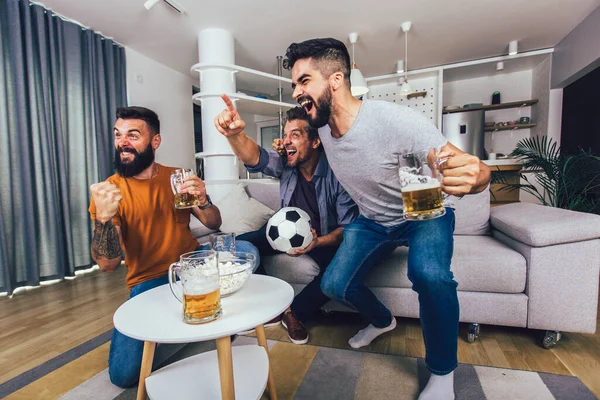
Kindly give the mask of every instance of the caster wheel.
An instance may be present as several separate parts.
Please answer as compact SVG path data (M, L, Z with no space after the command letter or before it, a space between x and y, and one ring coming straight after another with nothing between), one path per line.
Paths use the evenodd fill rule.
M476 323L471 323L468 328L468 332L467 339L468 343L472 343L477 340L480 332L480 325Z
M545 349L550 349L554 347L560 339L562 334L558 331L546 331L542 341L542 344Z

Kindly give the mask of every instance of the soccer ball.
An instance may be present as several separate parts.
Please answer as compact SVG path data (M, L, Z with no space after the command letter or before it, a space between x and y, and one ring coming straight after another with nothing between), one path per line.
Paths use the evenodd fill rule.
M306 212L296 207L286 207L281 209L272 216L267 223L266 232L267 239L272 248L279 251L287 253L293 250L300 249L304 249L312 242L313 238L311 231L310 218Z

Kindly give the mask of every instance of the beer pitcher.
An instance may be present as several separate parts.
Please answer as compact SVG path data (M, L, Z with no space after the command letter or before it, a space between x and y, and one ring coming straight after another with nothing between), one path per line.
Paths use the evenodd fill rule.
M178 169L173 171L170 177L170 179L172 190L175 196L175 208L179 209L188 208L200 205L199 200L196 195L188 193L184 194L180 193L180 189L183 183L184 178L195 174L191 169Z
M211 250L189 252L180 256L180 261L170 265L168 275L170 288L173 294L183 305L183 321L191 324L199 324L209 322L218 318L221 314L220 287L220 279L216 252Z
M437 157L438 152L436 148L421 151L399 155L399 176L402 195L404 213L404 218L411 220L428 220L440 217L445 214L444 201L441 188L442 174L440 168L448 158L441 159Z

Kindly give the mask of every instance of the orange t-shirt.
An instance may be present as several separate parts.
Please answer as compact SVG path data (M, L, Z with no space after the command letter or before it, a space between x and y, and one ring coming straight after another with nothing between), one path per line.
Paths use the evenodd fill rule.
M170 175L175 168L158 165L158 172L156 176L147 180L140 180L133 178L124 178L116 174L106 179L119 188L123 198L119 204L117 213L113 218L113 224L120 226L125 254L125 262L128 268L126 282L130 289L139 283L165 275L171 263L178 261L181 254L192 251L197 247L198 243L192 234L189 227L191 209L174 209L174 196L170 183ZM88 211L94 221L96 208L92 198Z

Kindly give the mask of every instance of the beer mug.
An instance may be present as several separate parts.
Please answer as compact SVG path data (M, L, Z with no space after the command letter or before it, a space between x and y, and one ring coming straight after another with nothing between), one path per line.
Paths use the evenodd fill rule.
M188 208L199 205L199 201L196 195L188 193L184 194L180 193L180 189L183 183L184 178L195 174L191 169L178 169L173 171L170 177L170 179L172 190L175 196L175 208L179 209Z
M210 245L210 249L218 252L228 252L230 253L235 252L235 233L214 233L209 235Z
M448 159L446 158L440 159L436 156L438 152L436 148L407 154L399 154L399 175L404 211L404 217L409 220L428 220L443 216L445 214L444 201L441 188L442 175L439 167Z
M209 250L186 253L180 256L180 261L170 265L168 275L170 288L173 294L183 305L183 321L191 324L199 324L209 322L218 318L221 314L220 287L220 278L216 252Z

